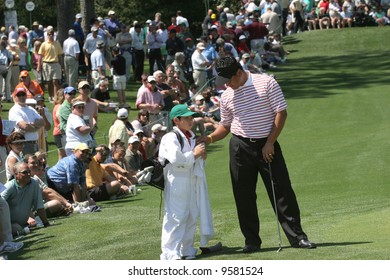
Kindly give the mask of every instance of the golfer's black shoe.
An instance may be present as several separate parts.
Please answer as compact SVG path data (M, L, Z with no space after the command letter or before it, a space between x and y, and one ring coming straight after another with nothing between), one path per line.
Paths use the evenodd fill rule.
M253 253L259 251L260 251L260 246L258 245L252 245L249 244L245 245L243 249L243 253Z
M315 243L313 243L306 239L303 239L298 242L298 243L293 245L294 248L312 249L313 249L317 247Z

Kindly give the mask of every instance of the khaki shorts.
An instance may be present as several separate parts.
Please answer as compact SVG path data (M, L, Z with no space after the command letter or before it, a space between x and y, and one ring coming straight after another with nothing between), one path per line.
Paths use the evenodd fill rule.
M62 74L62 72L60 64L57 62L49 63L45 63L44 61L42 71L43 81L61 80Z
M126 75L118 76L114 75L113 78L113 89L118 90L125 90L126 88Z

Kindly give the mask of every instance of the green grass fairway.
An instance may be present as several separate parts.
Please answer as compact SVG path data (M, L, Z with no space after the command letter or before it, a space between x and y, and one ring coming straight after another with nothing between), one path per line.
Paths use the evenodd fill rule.
M216 233L215 240L223 242L224 250L218 253L198 257L204 260L389 260L390 236L390 112L389 108L390 92L390 27L380 28L375 27L305 32L286 37L284 43L285 48L291 52L285 64L280 64L274 72L287 98L288 106L288 118L280 139L295 191L300 204L303 228L311 240L319 245L316 250L304 250L290 248L286 238L282 235L283 250L277 254L278 235L274 216L262 182L258 182L258 205L261 222L262 251L248 255L241 253L244 240L239 228L228 168L228 145L230 137L211 145L208 150L207 169L209 189ZM25 248L19 253L9 255L9 259L30 260L157 260L160 254L160 237L162 221L159 217L160 191L148 186L141 186L142 192L135 197L100 203L103 212L88 214L75 214L69 217L55 219L52 227L36 230L24 238ZM98 136L102 143L115 114L101 114ZM134 107L137 85L131 85L127 93L129 103ZM136 114L133 109L129 118L135 118ZM55 164L55 159L50 159L50 165Z

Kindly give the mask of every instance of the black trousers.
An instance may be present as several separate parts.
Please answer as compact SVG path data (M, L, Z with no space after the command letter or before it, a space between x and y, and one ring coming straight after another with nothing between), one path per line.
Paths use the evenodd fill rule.
M141 81L141 77L143 73L144 69L144 62L145 54L143 50L134 50L134 80L137 81Z
M230 141L230 170L234 196L236 204L239 222L241 230L245 238L245 244L256 245L261 245L260 230L260 223L258 214L257 203L256 186L259 172L264 183L269 198L273 208L275 209L269 170L268 164L263 160L262 153L262 148L266 142L267 138L259 139L253 142L249 139L240 137L233 135ZM302 239L308 238L301 228L300 212L297 200L294 192L292 188L288 172L279 143L275 142L274 146L275 154L271 166L274 184L276 201L278 209L278 218L283 230L291 245L295 245Z
M153 75L154 70L153 70L155 61L157 64L158 70L160 70L165 73L165 69L164 64L162 58L161 49L150 49L149 56L150 75Z

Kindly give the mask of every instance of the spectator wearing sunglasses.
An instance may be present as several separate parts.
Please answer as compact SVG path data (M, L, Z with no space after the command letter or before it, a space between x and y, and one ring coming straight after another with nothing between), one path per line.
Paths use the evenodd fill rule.
M49 187L53 189L61 195L67 200L71 202L82 202L88 200L91 206L94 203L87 194L86 187L86 179L85 175L86 167L86 163L90 158L91 151L85 143L78 143L74 148L72 154L60 160L52 167L47 172L47 183Z
M103 164L109 156L110 152L109 148L105 145L100 145L96 147L96 153L94 157L92 157L89 167L86 171L86 176L87 188L89 196L96 201L103 201L112 199L119 196L126 195L129 191L128 186L124 185L113 176L108 173L111 172L119 172L123 176L127 176L128 172L115 164Z
M19 77L19 85L18 83L15 89L15 91L19 88L24 88L27 95L27 98L34 98L35 95L44 95L44 91L42 89L40 85L36 80L32 80L29 75L29 72L26 70L24 70L20 72Z
M93 140L90 134L91 132L91 127L87 124L83 118L85 106L85 102L78 99L74 99L72 103L72 112L69 116L67 124L66 133L66 139L65 152L67 156L71 155L76 146L80 143L86 143L91 150L93 147Z
M65 88L63 92L64 96L64 100L59 109L58 118L60 122L59 128L62 135L61 139L62 145L61 143L61 147L65 147L66 143L66 132L67 122L70 114L72 110L72 106L71 104L76 95L76 89L70 86ZM60 147L59 146L58 137L57 136L56 143L57 147Z
M35 153L38 149L38 130L45 125L45 122L41 116L37 113L37 111L26 104L27 95L24 88L17 88L13 94L14 98L15 104L10 110L8 119L16 123L15 127L15 131L23 133L26 141L24 147L23 152L24 154L31 153Z
M35 211L42 221L45 227L50 225L49 224L43 204L42 192L37 181L31 178L31 171L26 163L22 162L17 162L14 166L13 170L15 175L14 179L5 184L6 189L0 194L8 203L11 216L12 233L15 236L27 226L34 227L35 220L29 219L31 214L31 210Z

